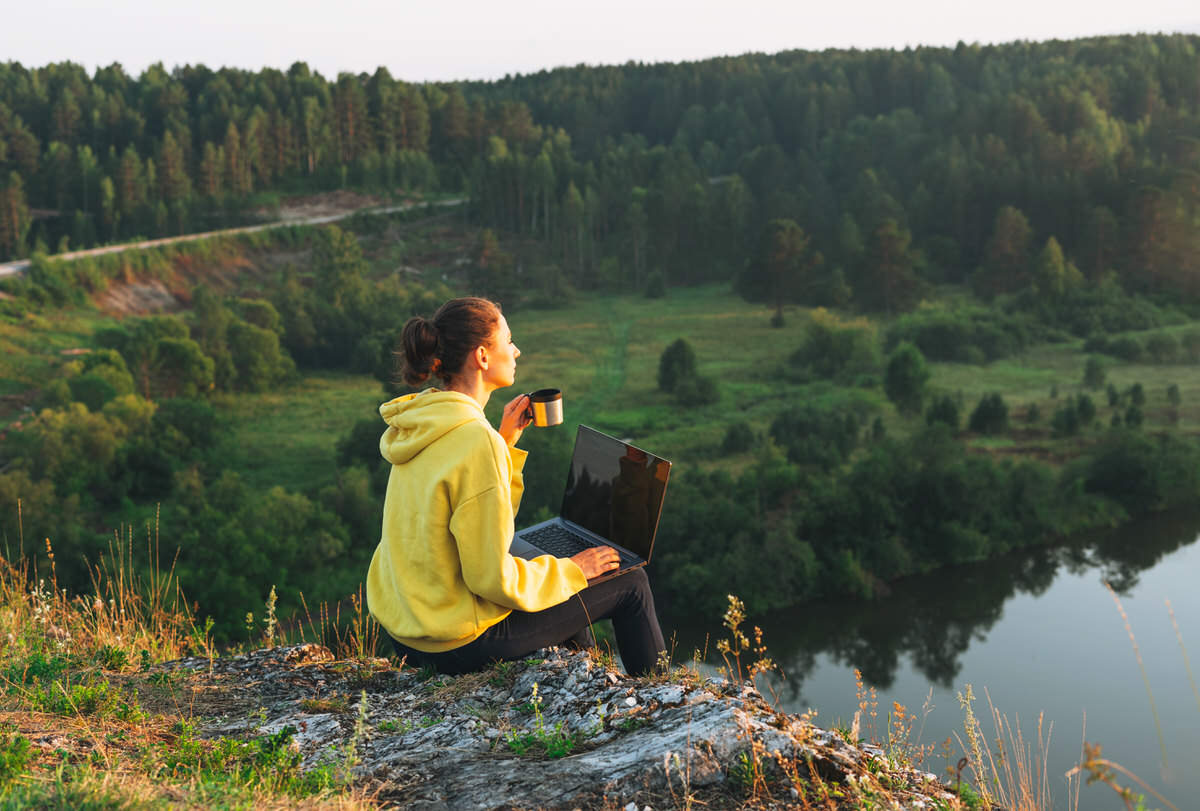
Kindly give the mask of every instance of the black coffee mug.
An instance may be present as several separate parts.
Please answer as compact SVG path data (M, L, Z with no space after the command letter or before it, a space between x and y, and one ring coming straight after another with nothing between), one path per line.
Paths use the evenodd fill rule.
M530 417L534 426L541 427L557 426L563 422L562 392L558 389L552 388L545 388L528 393L529 402L527 413Z

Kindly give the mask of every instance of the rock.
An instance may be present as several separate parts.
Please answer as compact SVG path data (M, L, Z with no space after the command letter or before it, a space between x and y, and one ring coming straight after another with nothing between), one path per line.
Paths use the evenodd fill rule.
M289 729L305 769L341 760L352 742L364 700L367 724L353 743L358 759L354 777L381 801L406 808L439 809L622 807L625 811L676 805L696 791L724 792L720 807L739 803L737 789L724 787L731 771L748 751L756 752L784 796L794 798L784 765L807 779L812 771L844 791L864 782L887 764L890 795L900 808L935 807L953 795L930 775L888 763L880 751L850 746L839 737L772 708L752 686L685 676L676 681L633 679L597 664L587 653L548 649L523 662L509 663L501 676L512 681L511 690L482 673L420 681L416 670L395 670L384 660L338 661L321 645L306 645L257 651L229 659L188 658L161 666L166 670L191 670L198 694L220 696L222 712L203 709L202 735L259 737ZM567 757L549 758L547 740L556 743ZM536 709L532 705L534 684L538 684Z

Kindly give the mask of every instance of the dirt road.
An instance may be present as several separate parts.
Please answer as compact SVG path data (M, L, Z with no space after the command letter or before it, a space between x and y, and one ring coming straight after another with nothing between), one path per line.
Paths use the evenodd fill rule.
M138 250L172 244L240 233L247 233L297 225L320 225L335 222L360 213L371 214L387 214L427 205L423 202L410 202L401 204L356 209L319 216L302 218L288 218L270 223L198 233L131 243L126 243L58 254L50 257L57 260L73 260L78 258L123 252L129 250ZM0 264L0 278L16 275L25 271L31 264L28 259ZM454 198L431 203L439 208L461 205L466 198Z

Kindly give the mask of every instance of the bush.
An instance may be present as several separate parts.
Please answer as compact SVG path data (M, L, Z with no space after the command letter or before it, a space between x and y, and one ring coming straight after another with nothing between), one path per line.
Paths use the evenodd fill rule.
M1139 407L1145 404L1145 395L1143 386L1140 382L1136 382L1129 388L1129 395L1132 404Z
M935 399L926 411L925 416L927 425L932 425L936 423L941 423L947 425L956 432L959 426L960 415L958 406L954 399L946 394Z
M1029 424L1035 424L1040 421L1041 417L1040 409L1036 403L1030 403L1026 412L1026 422Z
M1200 361L1200 330L1193 329L1186 332L1181 335L1180 343L1186 358L1192 362Z
M867 321L842 321L822 308L813 312L805 331L805 342L789 359L793 367L807 376L848 382L860 376L879 373L881 366L877 337L873 326Z
M1080 428L1078 413L1073 402L1069 402L1056 410L1051 420L1052 433L1055 437L1062 438L1078 435Z
M694 352L686 340L679 338L667 348L660 357L658 376L658 385L661 390L673 393L681 404L687 406L710 404L719 400L719 393L715 382L698 374Z
M644 294L646 298L655 299L665 298L667 292L665 278L660 271L654 271L649 276L646 283Z
M906 341L915 345L926 357L934 360L976 363L993 360L1017 353L1035 341L1045 337L1045 331L1023 315L1006 313L997 309L977 308L919 310L900 317L888 331L886 345L891 349Z
M1142 356L1143 352L1142 344L1136 339L1131 336L1121 336L1112 340L1108 344L1108 354L1112 355L1131 362L1139 360Z
M983 396L969 418L969 427L971 431L983 434L1000 434L1008 429L1008 407L999 393L993 393Z
M788 461L794 464L813 467L826 471L839 467L857 445L860 417L852 409L832 407L823 408L813 405L805 405L776 416L770 428L770 435L780 447L786 450Z
M697 373L695 353L690 344L684 338L679 338L665 349L660 358L657 381L659 389L668 392L674 392L679 383L686 378L695 377Z
M1081 478L1086 492L1099 494L1120 504L1132 516L1183 500L1193 500L1200 486L1200 448L1194 442L1167 435L1159 437L1122 431L1111 434L1091 453L1070 470L1070 476Z
M729 425L721 445L721 452L726 455L748 452L754 445L756 438L753 430L745 421L738 421Z
M692 406L712 404L719 400L719 391L717 385L711 378L697 375L685 378L676 385L673 393L681 405Z
M89 373L70 378L68 382L71 400L83 403L91 412L97 412L102 409L103 405L115 398L118 393L115 387L105 378L97 374Z
M1085 394L1080 394L1076 401L1076 410L1079 417L1080 424L1085 427L1090 425L1094 420L1096 416L1096 408L1091 398Z
M1104 367L1099 358L1095 356L1090 356L1086 361L1083 379L1083 385L1088 388L1093 390L1101 388L1105 382L1106 375Z
M915 345L906 342L899 345L889 358L885 372L885 391L888 397L903 414L920 413L925 390L930 373L923 355Z
M1146 352L1155 363L1165 364L1174 361L1178 355L1180 348L1178 340L1168 333L1157 333L1152 335L1147 339L1145 347Z

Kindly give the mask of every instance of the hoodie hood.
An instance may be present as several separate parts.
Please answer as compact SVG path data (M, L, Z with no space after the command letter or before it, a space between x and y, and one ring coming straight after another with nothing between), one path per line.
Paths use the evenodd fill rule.
M388 427L380 439L380 450L383 457L392 464L406 463L435 441L466 422L485 419L483 410L475 400L462 393L431 388L415 394L406 395L384 403L379 410Z

